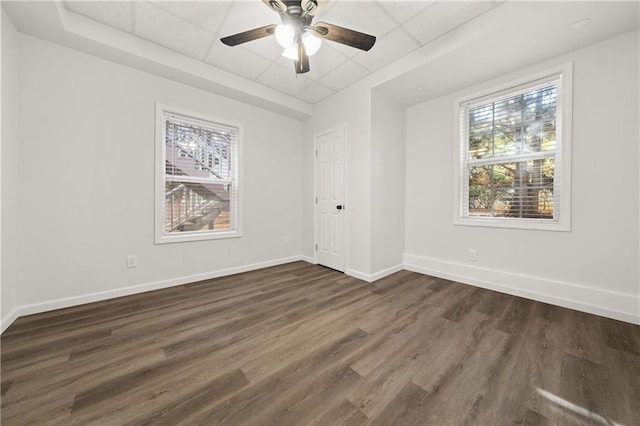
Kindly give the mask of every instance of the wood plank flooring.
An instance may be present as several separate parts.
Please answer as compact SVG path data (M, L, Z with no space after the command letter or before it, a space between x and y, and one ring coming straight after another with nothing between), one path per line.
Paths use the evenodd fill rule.
M252 272L20 318L1 336L1 424L118 425L453 425L640 424L640 327L608 319L406 271L369 284L319 266L298 262Z

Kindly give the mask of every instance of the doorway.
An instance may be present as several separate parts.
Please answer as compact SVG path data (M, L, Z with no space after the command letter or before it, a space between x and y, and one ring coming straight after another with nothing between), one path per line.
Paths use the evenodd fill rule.
M314 141L315 155L315 207L314 211L315 223L315 259L318 264L340 271L344 272L345 268L345 198L344 165L346 126L341 126L336 128L317 134Z

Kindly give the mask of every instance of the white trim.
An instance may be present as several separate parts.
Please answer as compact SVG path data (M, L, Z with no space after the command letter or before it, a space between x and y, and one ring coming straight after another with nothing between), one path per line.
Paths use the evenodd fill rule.
M400 271L404 269L404 265L403 264L399 264L379 271L370 275L371 279L370 283L371 282L376 281L392 274Z
M347 275L360 279L367 282L371 282L371 275L352 269L347 268L344 273Z
M558 79L558 72L551 72L541 78L524 78L514 85L501 85L502 89L495 91L491 90L487 91L483 91L484 95L477 98L473 98L465 97L465 101L461 101L460 106L471 107L482 105L488 101L497 102L528 92L548 87Z
M0 330L0 334L4 332L19 316L19 308L14 308L7 316L1 319Z
M403 269L509 294L640 325L640 299L638 295L615 292L544 278L486 268L481 268L441 259L405 254L404 265L397 265L372 274L368 274L351 269L344 271L348 275L369 282L373 282ZM100 301L230 275L298 261L304 261L315 265L315 260L309 256L300 255L247 265L127 287L16 307L8 316L2 318L0 333L4 332L18 317Z
M2 333L18 317L95 302L156 290L236 274L279 265L303 260L307 260L305 256L298 255L285 258L281 258L252 264L235 267L198 274L173 278L164 280L87 294L20 306L14 309L10 315L2 319Z
M309 256L303 255L301 255L300 258L301 261L304 261L308 263L315 264L313 265L317 264L315 258Z
M399 264L394 266L393 266L377 272L372 274L368 274L358 271L351 269L347 269L345 273L350 276L357 278L370 283L378 280L404 269L404 264Z
M534 276L468 265L441 259L405 254L404 259L405 269L458 282L505 293L602 316L640 325L640 296L636 295L604 290L572 283Z
M242 189L243 125L223 118L209 116L183 108L155 102L155 178L154 182L155 188L154 206L155 214L154 228L155 244L159 244L233 238L242 237L242 220L243 204ZM233 229L226 231L210 231L184 232L177 234L165 234L164 229L164 207L165 189L164 185L165 175L165 162L166 156L164 131L165 133L164 118L165 114L171 114L184 117L195 122L213 123L222 127L237 129L236 152L236 166L233 171L235 184L236 198L235 211L232 211L231 222Z
M453 145L454 173L453 221L454 225L525 229L569 232L571 228L571 165L573 85L573 62L569 61L543 70L531 73L526 70L518 72L518 77L505 82L504 77L501 83L491 82L491 86L460 96L454 100L454 141ZM557 129L560 143L559 149L556 153L556 170L560 170L561 178L555 180L554 196L561 194L561 199L558 217L551 220L508 218L490 218L464 217L463 214L466 210L462 196L465 183L464 171L461 162L467 151L462 149L461 118L467 119L466 115L461 117L464 106L495 97L503 97L512 92L517 93L522 91L524 86L528 88L543 86L553 80L558 80ZM518 157L506 156L503 160ZM489 159L487 163L495 162Z

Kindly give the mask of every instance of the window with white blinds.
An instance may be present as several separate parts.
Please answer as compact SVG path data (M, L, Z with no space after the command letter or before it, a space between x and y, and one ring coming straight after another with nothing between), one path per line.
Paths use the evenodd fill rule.
M239 137L240 131L239 127L200 117L171 108L157 105L156 148L159 154L156 167L157 173L156 210L156 239L158 243L234 237L240 236L238 195Z
M458 102L460 143L459 152L458 216L455 223L461 224L539 229L568 230L569 191L568 180L569 157L570 151L564 146L570 144L567 127L570 116L562 112L570 108L567 104L567 89L562 72L504 90Z

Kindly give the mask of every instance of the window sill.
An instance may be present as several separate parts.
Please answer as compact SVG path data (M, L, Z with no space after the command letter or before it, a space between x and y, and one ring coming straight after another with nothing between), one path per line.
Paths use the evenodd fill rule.
M521 219L499 218L459 218L454 221L454 225L478 227L504 228L511 229L536 230L551 231L570 232L570 226L557 221L553 221L534 219Z
M234 238L238 238L242 237L242 233L239 231L217 231L213 232L185 232L178 234L167 235L169 234L156 235L155 244L162 244L186 242L213 240Z

